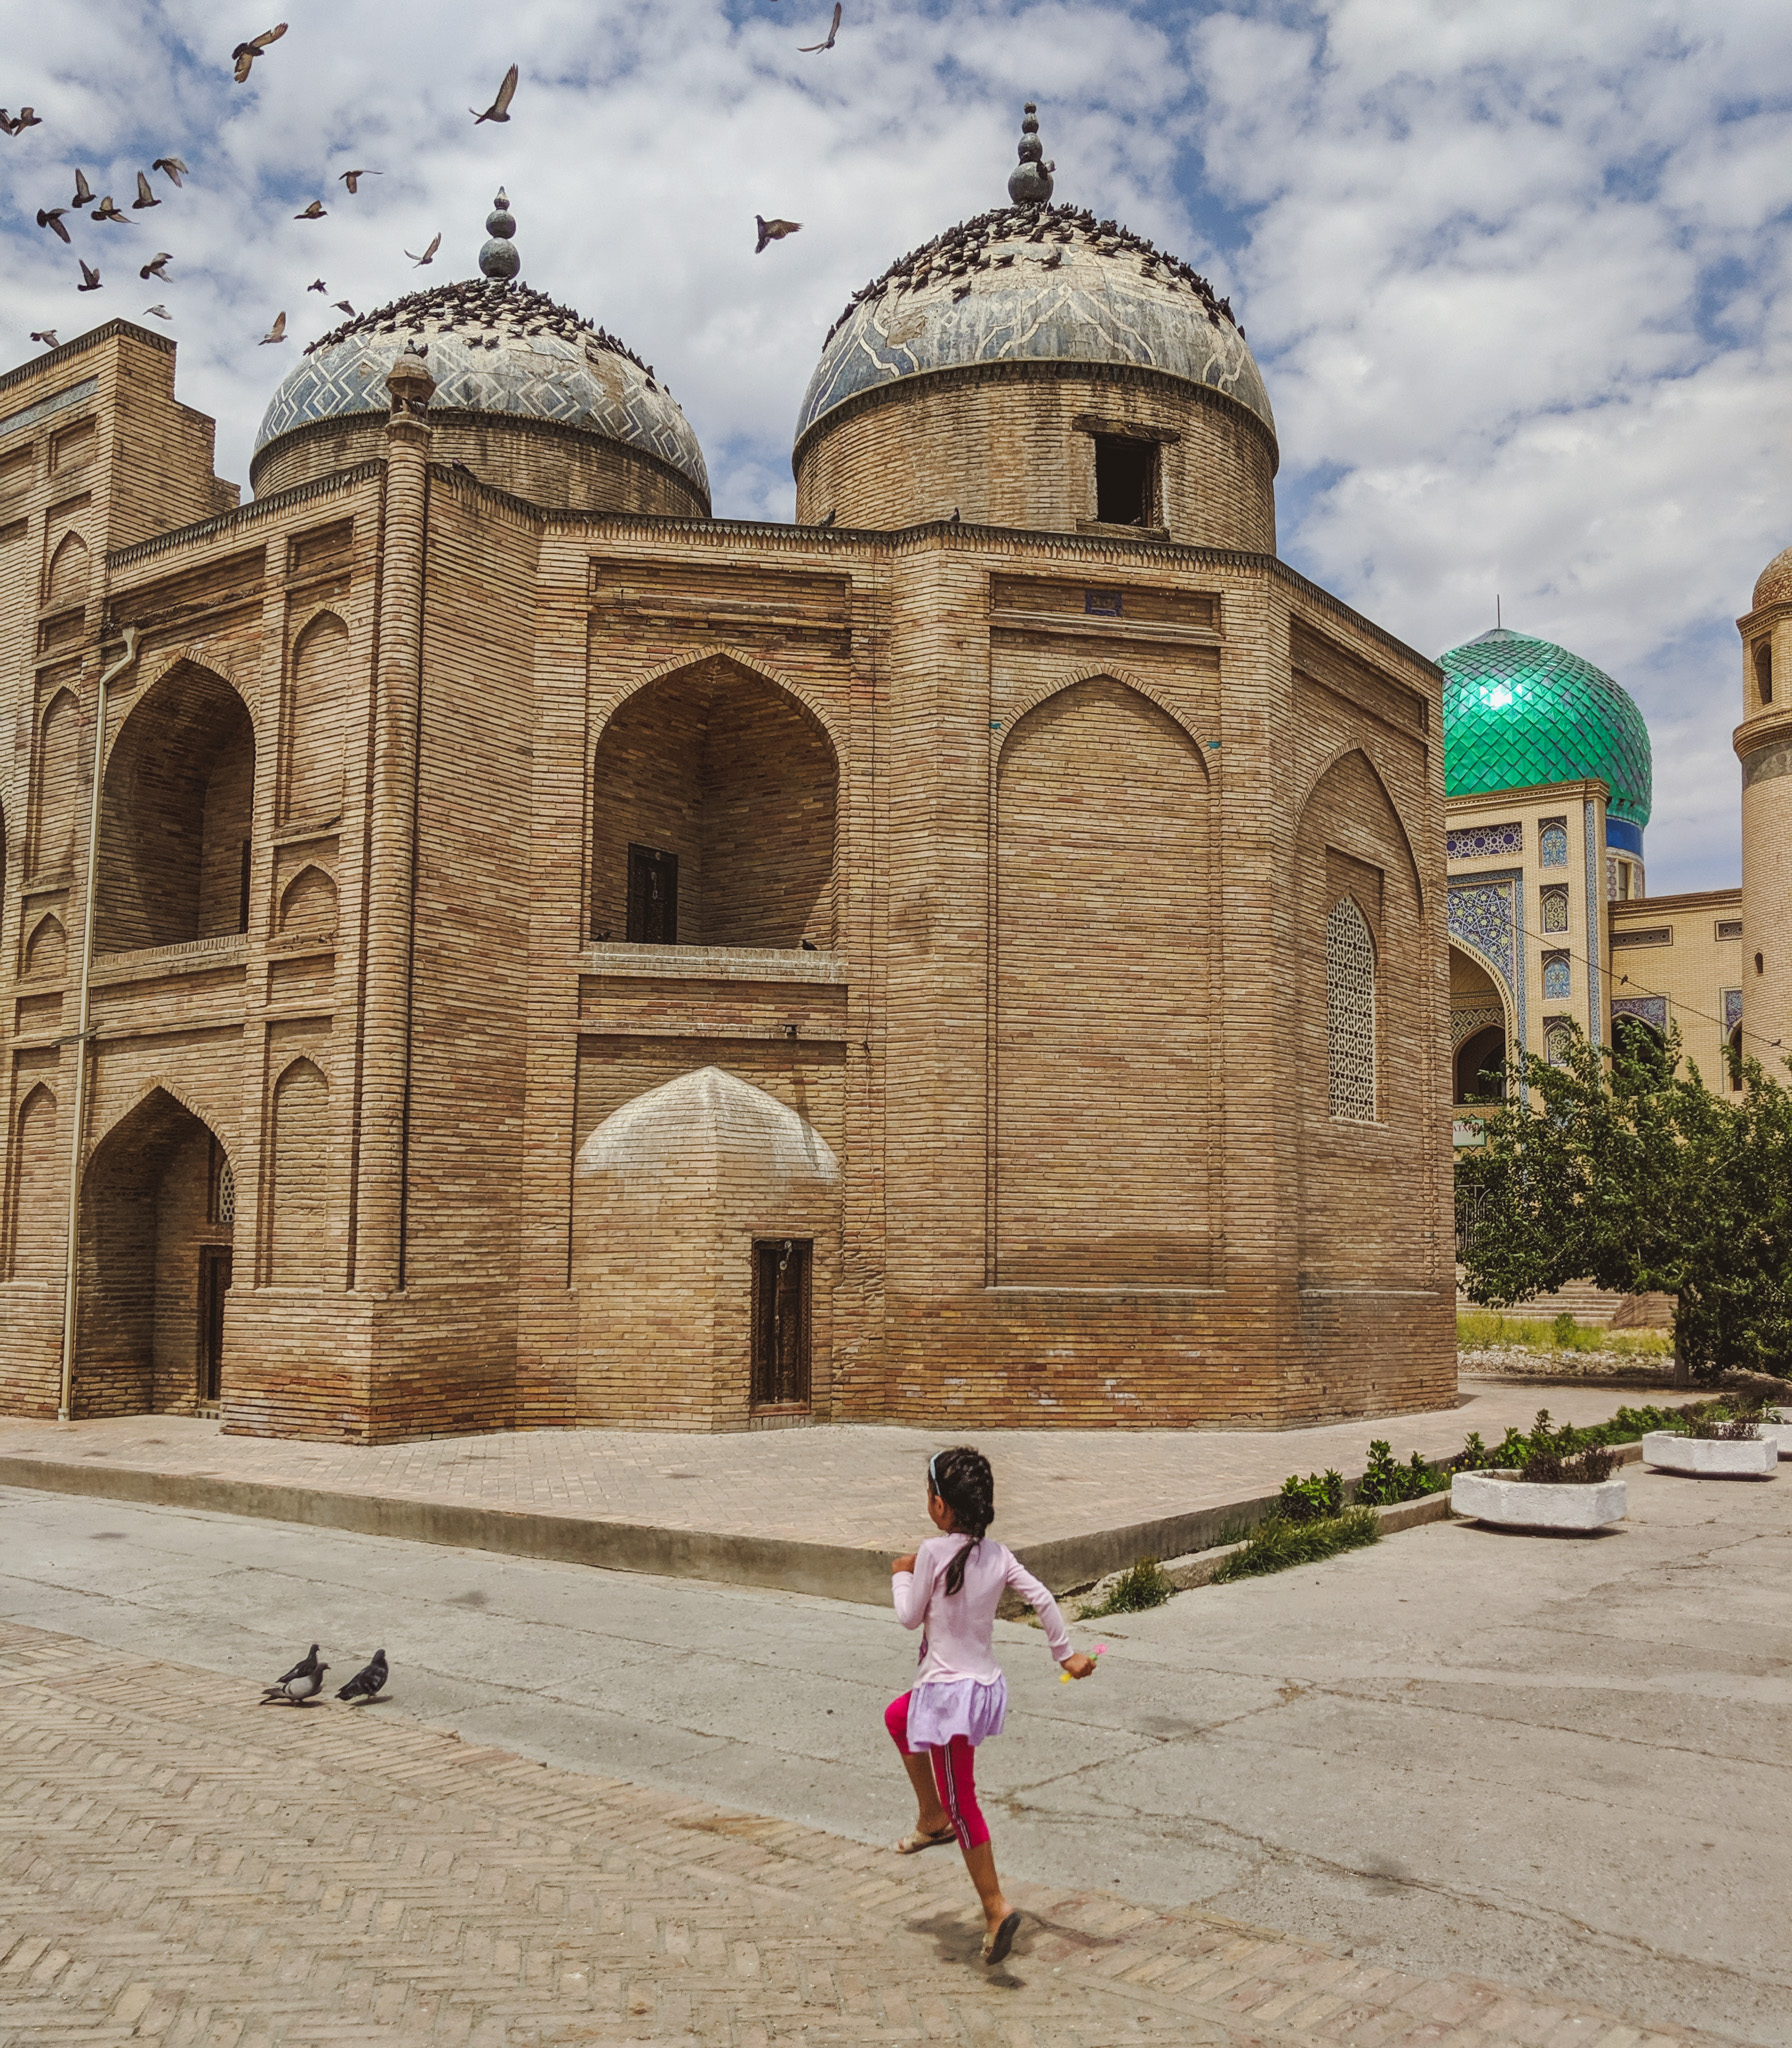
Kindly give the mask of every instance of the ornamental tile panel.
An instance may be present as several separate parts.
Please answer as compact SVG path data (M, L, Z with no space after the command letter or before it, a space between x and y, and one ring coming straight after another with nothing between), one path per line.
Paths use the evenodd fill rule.
M1523 827L1520 821L1448 830L1447 836L1447 859L1452 860L1476 860L1494 857L1517 858L1523 855Z
M1730 989L1722 991L1723 1016L1724 1028L1726 1035L1741 1023L1743 1012L1743 993L1741 989Z
M1542 867L1566 867L1569 863L1568 840L1565 817L1539 821L1539 862Z
M1451 937L1462 940L1499 969L1509 987L1515 979L1516 940L1513 904L1514 884L1510 878L1455 884L1449 888L1448 929Z
M1668 999L1662 995L1614 998L1611 1007L1614 1026L1620 1017L1631 1017L1646 1023L1665 1037L1668 1027Z

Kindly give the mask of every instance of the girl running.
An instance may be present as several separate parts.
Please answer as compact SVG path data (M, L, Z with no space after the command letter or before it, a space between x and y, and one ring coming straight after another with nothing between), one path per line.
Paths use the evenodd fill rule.
M919 1803L916 1829L894 1846L903 1855L958 1839L986 1918L982 1960L993 1966L1008 1957L1021 1917L1009 1908L997 1878L990 1835L976 1801L973 1758L975 1746L1002 1731L1007 1685L992 1652L993 1621L1004 1590L1012 1585L1038 1612L1053 1657L1070 1677L1084 1679L1097 1668L1091 1658L1072 1652L1064 1620L1050 1592L1001 1543L985 1539L994 1511L993 1475L988 1460L972 1447L961 1446L935 1454L928 1464L928 1514L942 1534L892 1564L895 1610L907 1629L925 1625L914 1687L886 1709L886 1725L901 1754Z

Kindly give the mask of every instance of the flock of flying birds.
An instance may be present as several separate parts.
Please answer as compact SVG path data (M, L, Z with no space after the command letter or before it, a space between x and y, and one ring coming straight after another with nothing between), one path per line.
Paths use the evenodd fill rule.
M140 225L107 194L97 197L79 166L75 168L75 191L67 204L37 209L36 223L73 247L64 217L86 211L94 222L131 227ZM231 55L235 83L247 83L257 59L287 33L287 23L281 23L235 46ZM519 67L512 63L487 109L468 109L476 124L509 122L509 108L518 85ZM802 222L757 215L755 254L801 230ZM0 127L10 137L43 123L32 106L23 106L16 117L0 106ZM129 202L132 214L163 204L144 170L135 172L137 196ZM825 40L798 48L800 54L817 54L834 49L843 17L843 0L836 0ZM189 166L172 154L155 159L150 167L180 189ZM159 251L139 269L140 280L169 283L166 266L174 260L172 252ZM86 293L103 288L100 265L77 257L83 280L75 290ZM335 174L350 196L357 194L361 179L383 174L375 170L356 168ZM416 268L431 265L443 239L439 230L421 252L404 251ZM279 344L286 339L287 312L279 312L258 345ZM315 197L293 218L305 221L324 220L329 210ZM60 345L55 328L31 331L31 339L52 349ZM163 303L147 306L145 314L168 322L174 317ZM352 319L357 311L345 298L331 304ZM317 277L305 289L327 295L327 282Z

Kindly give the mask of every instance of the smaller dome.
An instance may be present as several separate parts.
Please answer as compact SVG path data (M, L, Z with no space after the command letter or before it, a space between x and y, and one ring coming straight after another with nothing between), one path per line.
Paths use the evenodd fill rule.
M720 1172L740 1173L790 1189L809 1184L833 1185L839 1178L838 1157L813 1126L767 1092L713 1065L677 1077L627 1102L595 1129L577 1156L579 1176L611 1176L628 1183L664 1182L686 1190L713 1183Z
M1752 609L1758 610L1770 604L1792 600L1792 546L1778 554L1763 570L1754 587Z

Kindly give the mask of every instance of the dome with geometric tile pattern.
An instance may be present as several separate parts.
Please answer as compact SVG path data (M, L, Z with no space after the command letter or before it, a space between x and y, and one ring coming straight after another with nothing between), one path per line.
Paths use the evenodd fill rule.
M1608 675L1557 644L1499 627L1438 657L1445 674L1444 715L1446 795L1452 797L1597 778L1609 786L1608 825L1618 825L1612 843L1639 843L1652 806L1652 752L1647 726L1630 695Z

